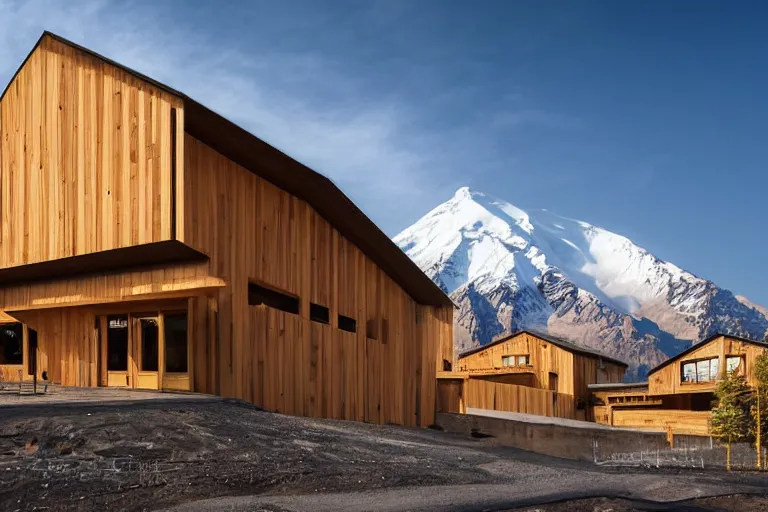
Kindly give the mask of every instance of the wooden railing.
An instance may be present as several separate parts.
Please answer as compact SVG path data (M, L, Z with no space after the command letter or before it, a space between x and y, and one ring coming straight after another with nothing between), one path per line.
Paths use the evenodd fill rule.
M611 425L619 427L658 431L671 431L675 434L700 435L710 435L710 427L711 411L694 411L663 409L649 409L645 410L629 409L613 409Z

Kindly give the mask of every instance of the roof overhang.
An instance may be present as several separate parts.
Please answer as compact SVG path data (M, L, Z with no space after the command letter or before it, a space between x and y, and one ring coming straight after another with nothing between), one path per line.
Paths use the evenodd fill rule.
M459 354L458 359L462 359L512 339L518 336L525 334L553 344L567 351L595 359L599 359L628 368L629 364L593 350L577 345L574 343L558 339L548 335L529 330L521 330L511 334L503 336L484 345L471 349Z
M126 302L188 298L199 296L211 295L226 286L226 282L218 277L208 276L193 277L171 283L142 285L132 288L121 290L120 295L101 298L93 298L75 295L64 297L48 297L34 300L29 304L22 306L5 308L5 312L39 310L56 308L115 304Z
M46 36L112 65L184 101L184 117L185 131L229 159L286 191L308 203L346 238L353 243L408 293L418 304L456 307L452 300L384 233L329 179L297 161L227 119L184 94L168 86L55 34L45 31L29 55L33 53ZM6 88L10 87L13 78Z
M209 259L206 255L175 240L165 241L138 245L30 264L0 269L0 287L18 284L30 284L35 282L77 277L83 275L114 272L137 267L153 265L166 265L191 262L201 262Z
M0 310L0 324L15 323L19 322L18 321L17 319L8 314L2 310Z

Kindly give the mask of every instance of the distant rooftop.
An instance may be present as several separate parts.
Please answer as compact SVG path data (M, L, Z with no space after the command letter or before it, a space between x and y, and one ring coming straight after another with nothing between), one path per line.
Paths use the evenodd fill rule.
M700 347L720 337L724 337L750 344L768 348L768 342L765 340L757 340L729 334L719 333L715 333L707 338L692 345L692 346L676 355L669 358L665 361L655 367L648 372L649 375L665 367L674 361L686 355Z
M510 335L502 337L487 344L459 354L459 358L463 358L491 347L506 341L521 334L528 334L542 339L571 352L580 354L600 359L627 367L628 364L598 351L576 344L572 342L535 331L529 330L521 330Z

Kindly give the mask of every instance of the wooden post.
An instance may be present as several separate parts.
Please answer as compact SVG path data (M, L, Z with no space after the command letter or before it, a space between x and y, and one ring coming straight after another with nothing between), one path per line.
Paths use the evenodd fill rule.
M757 469L762 471L761 448L761 422L762 420L761 413L760 393L761 394L760 384L758 381L757 388L757 396L756 411L757 415L756 422L756 439L757 461Z
M158 390L162 390L165 370L165 328L164 330L165 315L163 312L159 312L157 319L158 337Z

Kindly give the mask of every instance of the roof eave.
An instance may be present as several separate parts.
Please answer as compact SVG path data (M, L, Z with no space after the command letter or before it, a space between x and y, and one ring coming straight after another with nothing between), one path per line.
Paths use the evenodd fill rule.
M0 101L14 82L18 74L46 37L50 38L94 57L160 89L183 100L186 106L192 106L192 111L204 111L218 119L232 130L241 133L250 138L251 145L261 145L262 149L271 153L278 159L306 173L341 200L359 225L343 234L391 277L419 304L456 308L457 306L416 264L327 177L313 170L257 137L241 127L181 92L91 50L46 30L42 34L0 95ZM353 229L362 229L374 234L370 238L377 247L373 247L363 236L355 233ZM259 170L265 172L263 168L242 165L247 169L263 177ZM194 114L185 113L185 130L191 120L194 124ZM287 190L310 204L323 215L313 202L291 191ZM376 258L380 253L378 249L383 250L387 256ZM210 139L200 141L209 145ZM274 184L283 189L285 184ZM333 226L339 228L338 223Z

